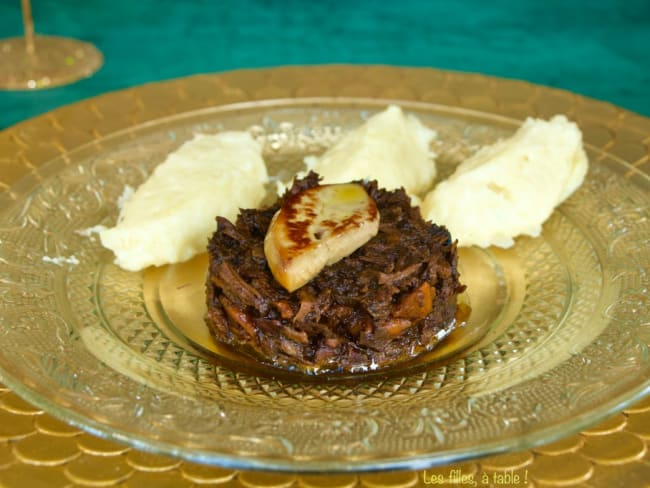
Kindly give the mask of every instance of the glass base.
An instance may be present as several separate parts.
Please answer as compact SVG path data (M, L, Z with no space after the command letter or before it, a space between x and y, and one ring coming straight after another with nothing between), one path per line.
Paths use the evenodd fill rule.
M69 84L92 75L103 65L103 56L93 45L79 40L52 36L46 36L36 35L34 39L34 53L28 53L25 38L17 37L0 40L0 65L10 69L0 71L0 89L11 90L25 90L46 88Z

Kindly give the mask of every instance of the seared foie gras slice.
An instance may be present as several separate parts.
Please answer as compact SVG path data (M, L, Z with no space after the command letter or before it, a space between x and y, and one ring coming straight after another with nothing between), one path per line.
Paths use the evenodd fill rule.
M273 218L266 235L264 243L264 251L268 264L275 279L286 289L291 292L306 284L326 266L330 265L351 254L377 234L379 226L379 215L375 202L367 193L362 185L353 183L316 186L288 197Z

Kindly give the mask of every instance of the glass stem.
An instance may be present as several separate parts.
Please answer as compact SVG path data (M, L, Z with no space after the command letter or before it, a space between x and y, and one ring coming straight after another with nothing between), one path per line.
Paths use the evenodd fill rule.
M35 51L34 34L34 25L32 13L30 0L21 0L21 4L22 12L24 33L26 50L28 55L33 55Z

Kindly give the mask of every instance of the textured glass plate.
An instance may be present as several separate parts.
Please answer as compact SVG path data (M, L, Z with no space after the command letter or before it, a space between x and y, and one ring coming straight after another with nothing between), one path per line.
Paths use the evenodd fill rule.
M263 141L271 174L287 180L305 155L319 152L387 103L380 100L323 98L229 105L166 117L107 136L58 158L11 186L15 201L4 206L0 219L0 367L5 382L39 407L89 431L145 449L207 463L248 468L333 471L423 467L493 453L526 448L576 432L648 391L650 324L647 295L650 260L650 184L647 176L603 151L587 147L592 164L584 185L549 218L540 238L520 238L511 250L464 248L460 254L461 279L468 287L464 298L473 308L466 326L450 337L438 351L389 372L349 377L308 378L266 368L214 347L202 322L205 255L183 264L131 274L113 265L111 253L81 231L97 224L112 225L117 217L117 202L126 185L137 186L167 154L196 132L212 133L228 129L248 130ZM519 122L492 114L405 101L402 106L438 132L439 169L443 177L476 148L513 132Z

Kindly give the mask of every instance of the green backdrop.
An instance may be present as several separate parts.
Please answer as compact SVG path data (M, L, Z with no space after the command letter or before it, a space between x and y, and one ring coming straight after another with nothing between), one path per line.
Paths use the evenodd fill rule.
M218 0L32 0L37 33L77 37L95 43L105 56L105 65L94 77L70 86L34 92L0 92L0 129L58 106L102 93L147 82L205 72L294 64L348 63L420 66L484 73L558 87L610 102L650 117L650 0L548 0L544 1L470 0L448 1L404 0L396 1L290 0L282 1ZM21 35L20 0L0 0L0 37Z

